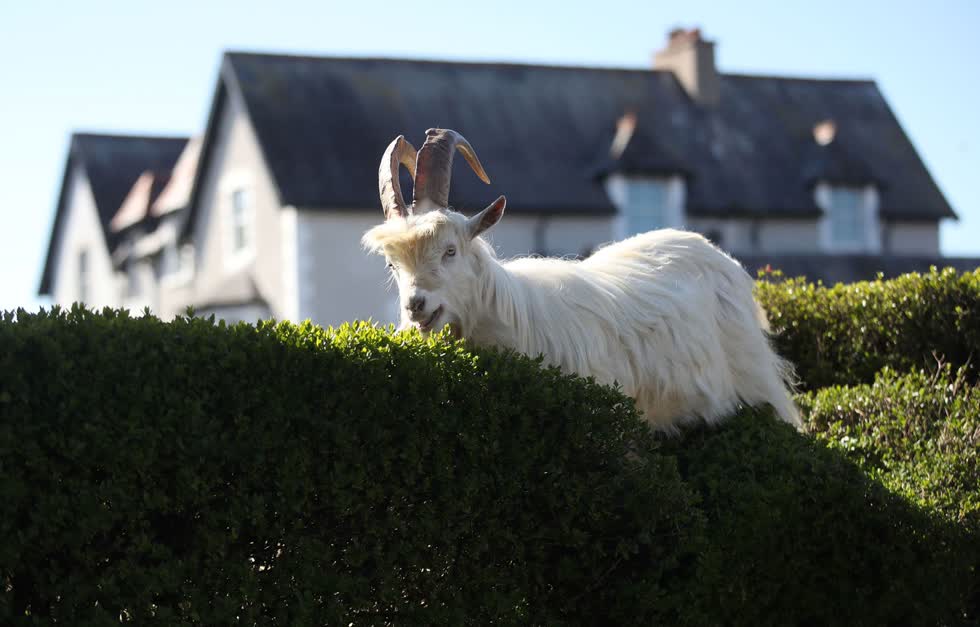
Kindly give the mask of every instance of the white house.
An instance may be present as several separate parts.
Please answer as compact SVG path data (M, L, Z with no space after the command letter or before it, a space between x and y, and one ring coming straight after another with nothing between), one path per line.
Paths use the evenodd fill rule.
M397 319L395 292L386 289L384 262L361 251L360 235L383 218L377 194L377 167L384 148L399 133L418 144L429 127L456 128L474 145L493 182L487 187L461 166L454 177L452 205L465 212L479 210L500 193L508 196L508 215L492 233L499 254L587 255L600 244L640 231L668 226L700 230L743 262L750 271L767 264L814 279L851 280L925 269L931 264L977 267L976 261L939 257L939 221L956 217L872 80L823 80L718 73L712 45L696 31L674 31L649 70L227 53L223 60L204 134L194 140L77 135L72 140L40 291L59 303L147 307L166 318L192 307L231 320L272 317L332 324L366 318L387 322Z
M50 295L54 303L67 305L79 300L94 306L121 307L124 302L126 276L115 268L112 255L120 240L110 228L110 223L137 179L146 171L169 170L187 142L186 138L142 137L77 133L71 139L40 287L41 295Z

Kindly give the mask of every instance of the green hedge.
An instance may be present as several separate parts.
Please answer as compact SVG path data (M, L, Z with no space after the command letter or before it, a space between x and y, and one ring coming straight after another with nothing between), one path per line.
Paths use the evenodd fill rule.
M923 508L940 513L963 526L972 534L974 585L978 584L976 569L980 562L980 388L970 382L965 367L955 371L947 364L928 373L923 371L902 375L886 368L877 376L873 385L828 388L800 397L800 405L808 419L808 427L818 438L857 463L871 476ZM980 589L974 588L971 612L980 620Z
M664 452L676 457L683 477L699 494L708 525L698 603L707 613L702 625L841 625L920 625L959 624L965 615L973 576L967 550L972 540L961 527L891 492L863 472L857 465L815 439L802 436L783 423L774 423L766 413L750 410L741 412L720 430L704 428L688 432L683 439L666 441Z
M826 286L806 282L804 278L762 280L757 285L757 296L769 315L777 350L795 364L804 389L812 390L836 384L845 385L871 382L878 371L887 366L899 371L908 371L935 364L937 355L957 368L980 356L980 270L960 274L951 268L921 274L913 273L893 279Z
M951 623L961 612L970 581L960 525L886 490L841 454L755 410L746 410L723 429L694 431L681 441L651 437L628 401L613 390L539 366L538 361L495 351L473 351L463 343L359 326L328 332L309 325L222 326L201 319L158 320L74 309L70 312L5 315L0 327L0 624L336 624L491 624L854 625Z
M0 625L26 613L36 624L108 624L122 618L140 624L427 624L554 623L607 611L616 617L632 611L672 623L681 611L674 589L689 579L702 520L670 459L637 459L627 453L649 437L620 394L540 368L530 359L471 353L461 344L399 336L360 325L330 335L313 326L215 326L199 319L165 322L75 310L68 314L24 315L0 324L0 538Z

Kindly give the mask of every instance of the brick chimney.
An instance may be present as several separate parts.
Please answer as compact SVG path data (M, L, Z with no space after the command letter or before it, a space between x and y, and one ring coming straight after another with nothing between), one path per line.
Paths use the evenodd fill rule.
M703 105L712 106L718 103L720 95L720 83L714 56L714 42L702 39L700 29L695 28L691 30L677 29L670 31L666 48L655 53L654 60L654 69L669 70L673 72L692 99Z

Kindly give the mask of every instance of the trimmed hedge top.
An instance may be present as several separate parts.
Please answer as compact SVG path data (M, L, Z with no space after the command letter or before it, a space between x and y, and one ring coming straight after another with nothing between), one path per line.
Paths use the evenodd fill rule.
M968 381L966 367L954 371L947 363L932 372L921 371L902 375L888 368L879 373L873 385L828 388L800 397L799 402L808 420L808 427L819 439L855 462L872 477L926 511L936 512L959 524L968 534L965 559L972 583L968 613L980 622L980 457L980 388Z
M929 509L941 511L954 520L967 523L980 532L980 390L967 379L965 367L955 372L948 364L931 373L923 371L902 375L888 368L879 373L873 384L850 387L831 387L803 396L799 400L810 429L820 438L858 463L867 471L897 492Z
M936 365L937 358L958 368L980 354L980 270L960 274L950 267L941 271L934 269L924 274L913 273L893 279L831 286L808 283L800 277L779 282L765 281L757 282L757 297L767 312L774 332L777 351L794 363L804 389L812 390L832 385L847 385L873 382L876 373L886 366L904 372Z
M946 515L934 515L885 489L842 455L774 420L767 412L747 409L720 430L696 430L680 441L654 438L620 393L512 353L476 349L445 337L396 334L362 324L327 331L308 324L217 325L201 319L160 320L78 308L0 320L0 577L0 623L97 625L131 621L140 624L514 624L833 625L942 624L962 618L970 583L970 538Z
M671 460L628 455L650 447L651 438L626 399L611 389L542 368L531 359L489 351L474 354L462 342L391 333L362 324L328 332L311 325L218 326L196 318L169 323L108 311L100 315L77 308L69 311L5 317L0 327L0 577L0 623L106 624L121 620L144 624L497 624L567 622L604 612L676 619L683 609L673 589L689 580L702 521Z

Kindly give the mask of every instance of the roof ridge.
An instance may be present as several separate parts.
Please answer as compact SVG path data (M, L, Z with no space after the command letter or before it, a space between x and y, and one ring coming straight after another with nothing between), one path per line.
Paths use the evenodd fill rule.
M484 60L448 59L413 57L335 55L321 55L305 53L271 52L236 50L226 50L223 54L227 57L251 57L319 61L362 61L400 63L425 65L487 67L539 68L544 69L639 73L644 74L669 72L669 70L639 67L635 68L597 65L550 63L544 62L534 63L500 60Z
M759 79L801 82L831 83L854 84L876 84L876 80L869 77L854 77L850 78L836 77L831 78L814 76L786 76L770 74L750 74L738 72L731 73L723 72L720 75L727 78L742 79Z
M85 130L81 131L72 131L71 136L73 138L119 139L148 140L177 140L188 141L193 136L189 135L151 134L153 133L131 134L119 132L100 132Z
M527 68L578 71L619 72L641 74L656 74L669 73L671 70L649 67L625 67L608 65L566 64L555 62L525 62L500 60L451 59L416 57L336 55L292 52L283 52L227 49L224 54L227 58L245 57L313 61L358 61L400 63L419 65L482 67L493 68ZM831 83L858 84L876 84L875 79L868 77L842 77L790 76L771 74L753 74L742 72L720 72L721 76L739 79L758 79Z

